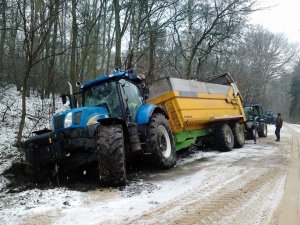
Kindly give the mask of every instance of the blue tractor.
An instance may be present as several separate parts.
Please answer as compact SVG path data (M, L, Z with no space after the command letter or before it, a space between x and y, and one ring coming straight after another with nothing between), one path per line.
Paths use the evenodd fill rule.
M25 141L26 171L31 177L38 181L49 175L56 175L63 171L68 171L86 165L95 165L94 172L99 182L103 184L118 185L126 183L126 167L134 158L146 156L152 161L153 165L159 168L170 168L176 164L175 146L172 133L168 123L168 116L163 109L156 105L146 103L149 90L145 86L140 76L131 71L122 71L119 70L109 74L79 85L79 92L74 95L70 84L70 92L68 96L70 104L70 109L59 113L53 116L53 129L37 131L34 136ZM66 94L62 96L64 104L66 101ZM80 108L76 98L81 100Z
M247 121L252 121L255 125L255 132L257 132L258 137L267 137L268 130L267 129L267 124L263 113L263 109L261 105L259 104L251 104L244 106L244 111L247 118ZM246 135L247 140L249 136L250 135L246 134Z

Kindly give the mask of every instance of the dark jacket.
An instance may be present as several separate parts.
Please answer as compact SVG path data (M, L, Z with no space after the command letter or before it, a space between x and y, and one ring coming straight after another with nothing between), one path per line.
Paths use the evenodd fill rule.
M282 127L283 121L281 117L282 116L278 116L275 121L275 124L276 128L281 128Z

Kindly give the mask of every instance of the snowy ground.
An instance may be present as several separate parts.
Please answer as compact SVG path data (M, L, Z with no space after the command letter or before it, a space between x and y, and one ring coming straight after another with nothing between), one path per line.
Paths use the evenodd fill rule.
M180 159L176 167L170 170L164 171L153 171L147 176L142 179L132 181L122 190L116 189L101 188L85 192L73 191L66 188L56 188L45 190L34 189L25 191L18 193L2 193L0 197L2 200L0 204L0 224L36 224L40 223L47 224L122 224L126 221L130 224L136 224L132 218L138 217L146 212L154 210L158 207L162 207L175 199L180 199L200 189L199 198L209 198L219 191L225 186L237 181L242 188L246 181L240 180L241 174L245 173L245 165L251 164L251 160L256 163L260 158L265 158L272 157L280 152L280 145L276 145L275 143L262 141L258 138L258 142L255 146L252 141L248 141L244 148L234 150L230 152L221 153L216 151L208 152L197 152L186 158ZM276 183L277 189L264 202L265 208L272 212L274 211L282 196L285 177L284 173ZM269 140L274 140L274 125L269 125ZM290 136L285 127L282 130L282 140L288 140ZM141 224L156 224L155 215L152 219L142 220ZM253 172L253 177L258 176L258 177L269 169L263 168L263 171L257 174ZM175 215L181 206L175 204L173 210ZM168 217L172 217L172 210L170 214L164 216ZM276 167L276 164L270 166Z
M0 191L4 189L8 182L1 174L6 170L11 167L13 161L22 160L23 154L15 146L15 139L17 135L18 131L18 127L20 120L21 110L22 106L21 97L21 93L17 91L15 86L8 86L4 88L0 88L0 157ZM35 93L31 93L31 97L27 98L27 111L24 130L23 135L23 140L27 139L33 131L48 128L48 129L52 127L51 99L47 99L41 100ZM56 100L56 109L58 110L63 107L61 101L57 95Z

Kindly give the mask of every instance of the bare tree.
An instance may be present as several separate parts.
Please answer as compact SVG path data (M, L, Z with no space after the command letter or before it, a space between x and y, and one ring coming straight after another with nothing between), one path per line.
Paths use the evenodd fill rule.
M70 80L72 85L75 85L77 78L78 74L77 73L76 57L77 45L78 27L77 24L77 12L76 14L77 8L77 0L72 0L72 8L71 12L72 16L72 37L71 48L71 52L70 71Z
M25 66L23 74L22 91L22 110L18 133L17 138L17 142L20 143L22 137L22 133L24 128L26 113L26 96L29 90L29 86L28 83L30 76L32 68L39 62L40 62L39 58L50 32L49 25L49 21L52 14L53 7L46 7L43 1L39 0L32 0L28 1L18 1L18 9L20 13L22 20L23 33L24 37ZM47 9L49 10L47 13Z
M239 27L246 21L246 16L250 14L253 10L254 1L238 0L215 1L198 2L188 1L188 4L186 12L183 16L187 15L188 21L188 32L187 49L182 49L181 52L188 52L185 56L185 77L190 80L192 72L192 67L196 54L201 54L198 58L198 63L200 58L205 58L214 48L225 40L230 38L239 31ZM178 42L182 43L185 37L177 34ZM182 29L184 25L176 25L177 29ZM191 29L192 31L192 44L191 41ZM191 18L193 21L191 24Z
M6 12L7 2L6 0L2 0L1 4L0 5L1 18L0 31L1 31L0 35L0 84L2 83L1 80L3 79L4 67L4 46L6 38L7 29Z

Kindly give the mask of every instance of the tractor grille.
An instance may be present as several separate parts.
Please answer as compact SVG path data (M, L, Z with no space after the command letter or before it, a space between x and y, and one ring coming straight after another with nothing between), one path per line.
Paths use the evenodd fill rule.
M54 128L56 129L60 129L64 127L64 116L63 115L55 118L54 119Z
M76 112L74 115L74 125L80 125L81 117L82 112Z

